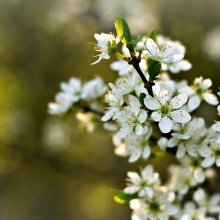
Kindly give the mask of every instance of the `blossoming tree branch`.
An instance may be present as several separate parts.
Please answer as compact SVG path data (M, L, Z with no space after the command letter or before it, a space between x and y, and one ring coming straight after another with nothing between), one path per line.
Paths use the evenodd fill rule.
M95 124L99 121L103 122L103 128L111 132L116 155L128 158L129 163L137 162L141 158L146 161L146 166L138 172L131 171L127 172L127 185L123 190L111 189L116 201L123 203L129 203L132 210L131 220L162 220L166 219L195 220L211 220L216 219L220 212L220 194L210 187L210 181L216 178L216 170L220 165L220 121L216 121L208 127L204 119L193 114L203 101L216 107L219 103L217 97L210 89L212 85L211 79L204 79L200 76L189 86L186 81L174 82L168 73L174 74L192 69L192 65L189 61L184 59L186 48L178 41L172 41L168 38L158 35L153 31L143 38L139 37L133 39L128 25L123 18L116 18L115 25L117 35L103 33L93 35L97 41L95 48L98 53L98 58L92 65L99 63L102 59L109 59L110 55L114 55L119 59L111 64L111 68L119 73L119 77L115 83L109 83L109 89L100 77L96 77L92 80L84 83L79 79L72 77L67 83L63 81L60 85L61 91L55 95L55 102L48 104L48 112L53 115L63 115L72 109L77 118L84 123L89 132L94 130ZM161 151L164 157L168 154L174 154L179 164L170 164L168 168L169 178L164 184L161 180L160 176L148 162L149 158L158 156ZM123 44L121 52L117 49L119 41ZM220 115L220 104L216 109ZM103 97L106 102L101 102Z

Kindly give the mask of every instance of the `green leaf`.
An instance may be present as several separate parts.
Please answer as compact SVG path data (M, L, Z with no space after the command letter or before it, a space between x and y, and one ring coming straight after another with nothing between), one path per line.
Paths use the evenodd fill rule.
M153 29L152 31L148 33L147 38L149 38L153 39L153 41L157 43L157 36L155 31Z
M130 42L126 44L126 46L129 50L130 52L133 51L134 51L134 46L132 42Z
M140 43L141 39L139 35L136 39L131 41L132 44L136 46L139 41Z
M121 200L128 202L133 199L138 198L138 194L137 193L133 194L127 194L125 193L121 190L114 189L110 189L110 190L115 196Z
M119 37L123 44L128 45L126 44L132 41L132 37L130 31L130 29L128 25L124 19L119 17L117 18L116 18L115 22L115 26L118 37Z
M154 62L151 62L148 68L148 72L150 76L150 78L154 80L160 73L161 67L161 63L157 61L152 61Z
M146 96L146 94L144 93L140 93L139 100L141 105L144 106L145 106L144 103L144 99Z

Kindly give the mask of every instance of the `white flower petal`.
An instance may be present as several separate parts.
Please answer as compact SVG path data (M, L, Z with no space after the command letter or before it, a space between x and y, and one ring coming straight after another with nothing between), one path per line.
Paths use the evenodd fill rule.
M187 214L185 214L179 219L182 220L192 220L191 216Z
M210 86L211 88L212 83L213 82L209 79L206 79L202 81L201 85L204 90L207 90Z
M131 132L133 128L131 127L124 127L122 128L118 131L117 136L119 138L124 138Z
M140 112L140 104L139 100L135 97L131 95L129 95L130 105L132 109L136 116L137 114L138 116L139 110Z
M220 205L213 205L215 206L211 206L209 210L209 213L212 214L219 214L220 212Z
M145 98L144 99L144 103L147 108L151 110L155 110L159 108L160 108L160 104L159 103L156 99L149 95Z
M187 60L181 60L180 63L181 69L182 71L186 71L192 68L192 64Z
M130 156L128 161L131 163L135 162L136 161L140 158L141 154L141 149L137 148L136 150L132 151L132 152Z
M179 123L186 123L190 121L191 117L189 113L183 110L176 110L170 113L170 114L173 120Z
M107 121L112 118L115 114L115 112L116 112L114 108L110 108L112 109L107 110L104 115L101 119L103 121Z
M216 166L220 167L220 159L219 156L216 160Z
M173 58L172 62L177 62L183 59L184 58L184 54L177 54L179 55L174 55Z
M196 144L192 143L188 143L186 147L187 152L189 155L195 157L193 156L197 156L197 148L198 148Z
M166 214L171 215L173 215L177 213L178 211L178 210L177 206L170 204L169 205L167 208Z
M146 179L150 177L148 176L152 176L153 172L153 166L151 165L147 165L147 167L146 165L142 171L141 170L141 175L143 179Z
M144 149L143 154L142 152L142 157L145 159L149 157L151 152L150 149L149 145L148 147L147 145Z
M212 105L217 105L219 103L217 97L214 95L210 93L203 93L204 100L208 103Z
M168 142L167 146L169 147L173 147L177 146L177 145L180 140L180 139L175 138L171 138Z
M161 137L157 142L158 145L161 150L165 151L168 143L168 139L165 137Z
M194 178L195 178L197 182L202 183L205 179L205 174L201 168L197 168L194 172Z
M201 156L204 157L209 157L211 155L212 151L210 147L206 146L201 146L203 147L200 147L198 151Z
M213 155L212 157L208 157L203 160L202 162L202 166L205 167L210 167L215 161L215 159Z
M213 205L217 205L220 201L220 194L218 193L215 194L210 197L210 203L213 207Z
M190 96L188 103L188 107L190 110L191 111L196 110L194 109L198 108L199 104L200 106L201 101L199 97L197 96L192 96L191 98Z
M146 187L146 193L149 198L152 198L154 193L153 189L149 187Z
M161 114L160 114L157 112L153 112L151 115L151 117L153 120L157 122L161 120Z
M185 94L189 96L191 96L194 92L194 90L190 87L186 85L181 87L178 89L178 92L181 94Z
M180 145L177 150L176 154L177 158L180 158L185 155L185 151L186 151L185 147L182 145Z
M159 127L162 132L165 133L169 133L171 130L172 126L172 122L168 117L164 117L160 120L159 125Z
M141 181L141 178L138 173L134 172L129 172L128 171L127 176L131 179L132 183L137 184Z
M143 129L142 125L138 124L135 128L136 135L142 135L143 131Z
M116 115L118 116L116 117L119 122L127 122L127 118L130 117L128 118L132 117L132 116L131 112L127 110L124 110L120 112Z
M170 103L172 104L173 109L177 109L181 107L183 106L181 105L183 105L187 102L187 98L188 98L186 94L181 94L177 96L176 96L172 99Z
M137 186L132 185L132 186L127 187L124 189L124 193L131 194L133 194L139 191L139 187Z
M144 123L146 121L147 117L147 112L144 110L140 110L140 115L139 113L138 118L140 122L140 123Z
M149 127L145 126L144 125L142 135L146 134L148 132L148 128Z

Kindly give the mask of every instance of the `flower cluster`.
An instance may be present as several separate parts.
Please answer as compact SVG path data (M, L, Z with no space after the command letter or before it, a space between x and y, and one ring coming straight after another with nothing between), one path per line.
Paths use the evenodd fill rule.
M48 104L48 110L49 114L56 115L60 115L66 113L72 106L73 105L80 102L81 101L93 101L101 97L105 92L107 88L104 84L102 79L100 77L96 77L96 78L82 85L82 81L75 77L73 77L67 82L69 83L63 82L60 85L60 87L61 91L55 95L55 102L51 103Z
M117 71L119 76L115 83L109 83L109 88L103 84L102 79L98 77L82 85L81 80L73 77L66 83L60 83L61 91L55 96L55 102L48 105L50 114L57 115L66 113L73 105L77 107L76 117L85 124L89 132L94 130L97 120L103 123L103 127L111 133L116 155L128 158L128 163L134 163L142 160L142 164L148 162L140 172L131 171L127 173L127 187L123 190L113 190L114 196L123 202L129 202L132 210L131 220L162 220L167 219L192 220L213 220L220 212L220 193L204 191L207 186L211 189L211 182L216 176L216 168L220 167L220 120L210 125L201 117L194 114L194 110L198 108L203 100L208 104L216 106L219 102L217 96L211 91L212 79L205 79L201 76L195 79L191 86L185 81L175 81L171 79L169 73L177 73L190 70L193 65L187 60L183 59L186 55L186 48L178 41L174 41L152 32L148 33L147 37L132 39L127 23L121 18L117 18L115 24L117 35L103 33L94 35L97 42L94 50L99 51L98 60L91 64L96 64L104 59L109 59L111 54L119 58L110 65L113 70ZM154 171L153 167L150 163L153 158L168 161L171 156L172 164L164 165L165 170L167 167L168 179L162 181L159 173ZM122 53L117 49L119 41L123 42ZM220 104L217 108L220 116ZM100 99L104 94L104 102Z

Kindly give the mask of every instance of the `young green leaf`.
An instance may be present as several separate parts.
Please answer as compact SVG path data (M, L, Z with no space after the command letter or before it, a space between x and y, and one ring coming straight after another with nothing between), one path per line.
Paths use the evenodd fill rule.
M139 100L141 105L144 106L145 106L144 103L144 98L146 98L146 94L144 93L140 93Z
M114 189L110 189L111 192L117 197L121 200L128 202L133 199L138 198L138 197L137 193L133 194L127 194L125 193L121 190Z
M154 42L157 42L157 36L155 31L153 30L147 34L147 38L149 38L153 39Z
M141 39L139 35L137 38L131 41L134 46L136 46L139 41L140 43Z
M132 37L130 31L130 29L128 25L124 19L119 17L117 18L116 18L115 22L115 26L118 37L119 37L123 44L128 45L126 44L132 41Z
M152 61L154 62L151 62L148 68L148 73L151 79L155 79L160 73L161 67L161 63L157 61Z

